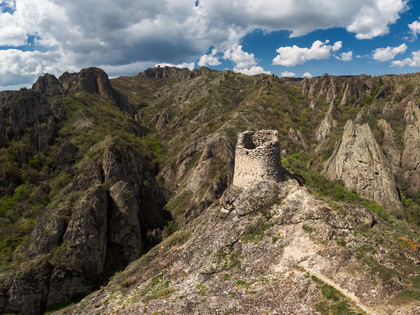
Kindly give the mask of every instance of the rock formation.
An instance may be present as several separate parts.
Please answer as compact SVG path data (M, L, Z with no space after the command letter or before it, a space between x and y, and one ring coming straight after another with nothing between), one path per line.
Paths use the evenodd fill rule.
M325 139L330 134L333 129L337 127L337 122L334 118L337 112L337 110L335 106L334 101L331 101L329 107L328 111L324 118L318 127L316 131L315 136L317 141L321 141Z
M354 190L364 197L375 201L389 210L393 214L402 219L406 219L407 217L401 203L398 190L395 179L388 161L376 141L368 124L361 125L355 124L350 119L345 125L341 141L337 144L333 154L325 164L324 173L327 177L333 180L342 180L347 187Z

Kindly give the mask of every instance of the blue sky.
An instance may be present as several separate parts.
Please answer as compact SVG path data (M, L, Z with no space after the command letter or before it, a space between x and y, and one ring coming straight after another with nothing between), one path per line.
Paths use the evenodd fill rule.
M220 70L228 69L246 74L267 73L282 76L319 76L325 73L332 75L356 75L364 73L371 75L410 73L420 71L420 1L410 0L193 0L77 0L70 1L52 0L0 0L0 90L30 86L41 74L50 73L58 76L65 71L78 71L85 67L95 66L103 68L110 76L133 75L156 65L173 65L192 69L204 66Z

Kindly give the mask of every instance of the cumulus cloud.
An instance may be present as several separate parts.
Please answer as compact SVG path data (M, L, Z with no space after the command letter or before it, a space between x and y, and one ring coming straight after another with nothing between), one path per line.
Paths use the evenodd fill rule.
M236 45L230 49L226 50L223 57L224 59L229 60L235 63L236 64L236 68L242 69L249 68L256 66L257 62L256 62L254 54L245 52L242 49L242 45Z
M187 68L192 71L194 69L195 65L195 63L184 63L175 65L170 63L159 63L161 64L157 64L154 66L167 67L165 66L170 67L183 68Z
M279 55L273 59L273 65L280 65L290 67L298 65L303 64L307 61L312 60L316 60L329 59L332 51L336 51L340 50L342 46L342 42L340 41L335 42L334 45L327 45L329 42L329 40L322 42L318 40L312 44L311 48L302 48L295 45L285 47L281 47L276 50Z
M385 48L378 48L373 51L373 59L383 62L388 61L394 59L397 54L403 53L407 50L407 45L404 43L399 46L395 47L391 47L389 46Z
M310 78L312 78L313 77L311 73L307 72L306 71L303 75L303 77Z
M408 9L407 4L408 0L378 0L372 1L365 1L364 4L357 8L358 12L355 16L352 17L352 22L346 26L347 31L356 33L356 39L371 39L378 36L389 34L389 24L395 23L399 18L399 14ZM353 5L353 1L349 1L349 5ZM358 7L358 1L355 1Z
M34 80L33 79L45 73L49 73L58 75L65 71L66 69L73 70L70 65L64 66L64 68L59 67L60 61L63 60L62 56L62 52L42 52L22 51L15 49L11 49L7 50L0 50L0 90L14 89L18 85L26 86L32 84Z
M21 46L25 45L28 37L27 36L26 32L22 28L14 26L7 26L0 28L0 46Z
M401 67L405 66L418 67L420 66L420 50L418 51L412 52L412 58L407 58L403 60L398 60L392 61L391 66L397 67L395 66Z
M353 52L351 51L347 52L344 52L339 55L340 56L334 56L338 59L344 61L351 61L353 58Z
M287 71L285 71L281 73L281 76L284 77L295 77L296 75L295 73Z
M269 71L265 71L262 67L258 66L252 66L252 67L248 69L246 68L241 69L236 67L234 69L235 72L238 72L247 75L254 75L263 73L264 74L271 74L271 72Z
M417 39L417 34L420 33L420 22L418 21L414 21L413 23L409 24L408 25L408 26L412 33L414 38Z
M394 23L406 8L406 0L299 0L244 0L240 1L210 0L200 0L197 7L192 0L138 0L74 0L70 1L52 0L0 0L0 44L11 46L28 45L27 38L35 36L37 39L34 48L43 51L49 50L62 55L59 63L50 65L54 67L68 66L75 68L103 65L115 69L129 65L155 64L164 62L173 64L192 63L204 55L210 47L214 47L222 54L228 49L232 59L239 58L232 49L247 34L258 28L268 32L288 29L291 37L304 35L316 29L326 29L334 27L342 27L356 34L356 38L370 38L388 33L390 24ZM237 69L251 69L258 66L252 54L242 56L244 65L236 64ZM201 62L216 63L214 59L205 59ZM9 27L11 32L5 32L4 27ZM132 69L133 73L144 69ZM22 76L28 73L22 70ZM44 62L52 62L46 58Z
M198 64L200 67L209 65L212 66L216 66L221 64L218 57L216 57L217 52L218 53L217 49L212 49L212 51L210 54L201 56L199 62L198 60Z

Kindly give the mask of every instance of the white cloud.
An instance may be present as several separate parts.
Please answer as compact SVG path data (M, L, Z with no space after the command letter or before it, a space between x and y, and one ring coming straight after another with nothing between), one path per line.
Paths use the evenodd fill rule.
M236 67L235 66L234 71L237 72L247 75L254 75L263 73L264 74L271 74L271 72L269 71L265 71L262 67L258 66L252 66L252 67L248 69L247 68L243 68L241 69Z
M218 57L216 57L216 54L219 52L215 49L212 49L212 51L210 54L201 56L199 62L198 60L198 64L200 67L209 65L212 66L216 66L221 64Z
M310 78L312 78L313 77L311 73L307 72L306 71L303 75L303 77Z
M399 18L399 14L408 9L407 4L408 0L371 0L366 2L358 8L358 11L357 15L353 16L351 24L346 26L347 31L356 33L356 38L361 39L370 39L379 36L389 34L389 24L395 23ZM353 0L348 2L353 4ZM358 6L359 3L355 4Z
M161 63L154 66L158 67L157 66L163 67L167 66L170 67L174 67L182 69L183 68L187 68L192 71L194 69L195 65L195 63L184 63L176 65L169 63Z
M408 25L409 28L413 34L413 36L416 40L417 37L417 34L420 33L420 22L418 21L414 21L413 23L409 24Z
M340 56L334 56L338 59L344 61L351 61L353 58L353 52L351 51L347 52L344 52L339 55Z
M14 26L6 26L0 28L0 46L21 46L25 45L28 37L27 36L26 32L22 28Z
M295 73L287 71L285 71L281 73L281 76L284 77L295 77L296 75Z
M256 62L254 54L245 52L242 49L242 45L236 45L230 49L226 50L223 57L224 59L229 60L235 63L236 64L236 68L242 69L249 68L256 66L257 62Z
M312 60L318 60L329 59L332 51L336 51L342 48L342 42L340 41L335 42L333 46L327 45L329 42L328 40L324 42L317 40L312 45L310 48L301 48L295 45L285 47L281 47L276 50L279 55L273 59L273 65L280 65L290 67L298 65L303 64L307 61Z
M63 60L60 52L48 52L44 53L36 51L34 52L28 51L24 52L16 49L10 49L8 50L0 50L0 90L9 89L19 84L26 85L32 84L37 77L46 73L56 74L57 75L62 73L66 69L72 68L68 65L63 68L59 66Z
M0 43L16 46L28 44L25 36L37 36L35 48L41 51L50 50L61 55L62 64L48 64L52 66L78 68L103 65L115 69L129 65L164 62L174 64L190 63L199 59L212 47L220 52L231 50L232 59L236 58L232 49L247 34L259 28L267 32L282 30L291 31L291 37L304 35L314 30L341 27L355 33L357 38L370 38L388 33L388 26L396 21L407 6L405 0L299 0L232 0L203 0L195 7L195 1L187 0L140 0L136 1L124 0L74 0L70 1L54 0L0 0L3 6L0 13L0 29L8 27L12 30L8 35L5 31L0 31ZM235 65L240 69L250 69L257 66L253 54L244 55L243 66L239 62ZM330 50L337 51L342 46L337 42ZM7 70L8 64L3 64L4 69L0 69L0 73ZM141 70L133 68L133 74ZM216 60L207 60L208 65ZM39 58L44 62L52 60ZM21 73L24 77L26 72L22 69ZM5 3L10 10L4 9Z
M383 62L388 61L394 59L397 54L403 53L407 50L407 45L404 43L399 46L395 47L378 48L373 51L373 59Z
M391 66L395 66L402 67L407 65L413 67L419 67L420 65L420 50L418 51L412 52L412 58L407 58L403 60L396 60L391 63Z

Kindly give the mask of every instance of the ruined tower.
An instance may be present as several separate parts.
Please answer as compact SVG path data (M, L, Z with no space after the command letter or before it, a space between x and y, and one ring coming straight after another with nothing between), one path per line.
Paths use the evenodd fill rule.
M278 139L278 132L274 130L260 130L255 132L251 131L246 131L238 135L238 140L235 155L235 163L233 185L248 188L253 182L265 180L280 181L281 177L280 147Z

